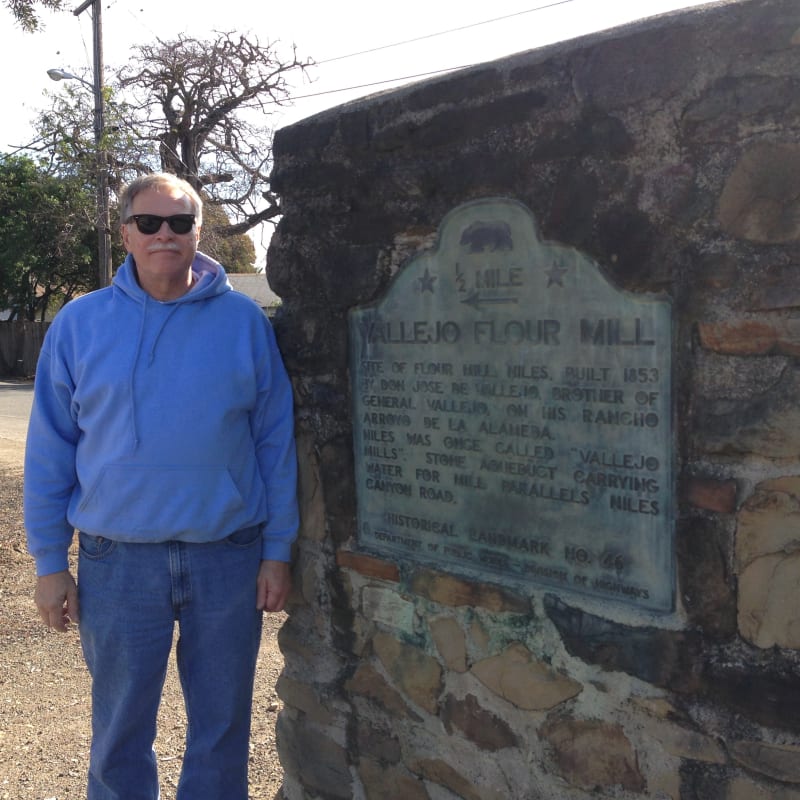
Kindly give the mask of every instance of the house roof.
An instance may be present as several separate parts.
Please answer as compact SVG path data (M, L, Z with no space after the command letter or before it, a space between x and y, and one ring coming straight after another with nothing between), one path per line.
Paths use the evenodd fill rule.
M261 308L266 309L280 304L280 299L270 288L266 276L262 273L256 273L234 274L228 273L227 276L235 290L247 295L253 299Z

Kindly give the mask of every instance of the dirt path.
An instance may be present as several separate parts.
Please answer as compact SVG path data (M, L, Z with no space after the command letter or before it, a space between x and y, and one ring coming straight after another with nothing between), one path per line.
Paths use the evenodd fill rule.
M78 800L85 795L85 779L90 741L89 685L76 630L61 635L41 626L32 603L34 581L32 563L26 552L22 520L22 443L0 437L0 655L0 800ZM250 764L250 800L271 800L278 797L283 774L275 751L275 722L280 706L274 687L284 663L275 639L284 616L267 614L256 682ZM156 743L161 780L161 800L174 800L180 770L186 718L172 656L159 719L159 731Z

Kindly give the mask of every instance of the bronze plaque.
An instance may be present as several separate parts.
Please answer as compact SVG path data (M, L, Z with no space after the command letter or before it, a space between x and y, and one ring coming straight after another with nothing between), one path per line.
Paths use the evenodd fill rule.
M458 206L443 221L436 249L417 256L398 273L382 301L349 313L359 547L378 556L426 565L464 577L522 588L532 584L563 592L577 592L657 611L671 610L674 602L672 405L671 400L672 318L668 299L630 294L613 287L591 260L574 249L539 240L532 213L513 200L489 199Z

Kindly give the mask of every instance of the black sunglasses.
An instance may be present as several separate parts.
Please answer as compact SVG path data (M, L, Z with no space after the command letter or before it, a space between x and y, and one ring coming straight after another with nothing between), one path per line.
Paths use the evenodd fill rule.
M140 233L147 235L151 235L157 233L160 229L163 223L167 222L171 230L176 234L186 234L191 230L195 223L195 215L191 214L178 214L165 217L151 214L136 214L129 217L125 220L125 224L129 224L134 221Z

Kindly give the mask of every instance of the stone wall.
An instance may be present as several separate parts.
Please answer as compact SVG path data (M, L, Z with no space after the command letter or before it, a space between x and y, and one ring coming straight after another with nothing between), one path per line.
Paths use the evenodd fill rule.
M284 302L276 328L296 392L303 526L296 559L296 590L280 641L286 662L278 689L285 704L278 730L287 798L574 800L592 797L727 800L800 799L800 330L800 4L795 0L722 2L515 56L335 109L282 130L275 139L273 187L281 196L284 215L269 249L268 280ZM392 278L412 256L434 246L438 226L451 208L484 197L512 197L533 211L544 239L576 247L600 265L617 287L636 293L666 292L673 300L677 603L673 614L648 615L629 607L538 590L529 593L369 556L357 549L347 331L347 310L383 297Z

